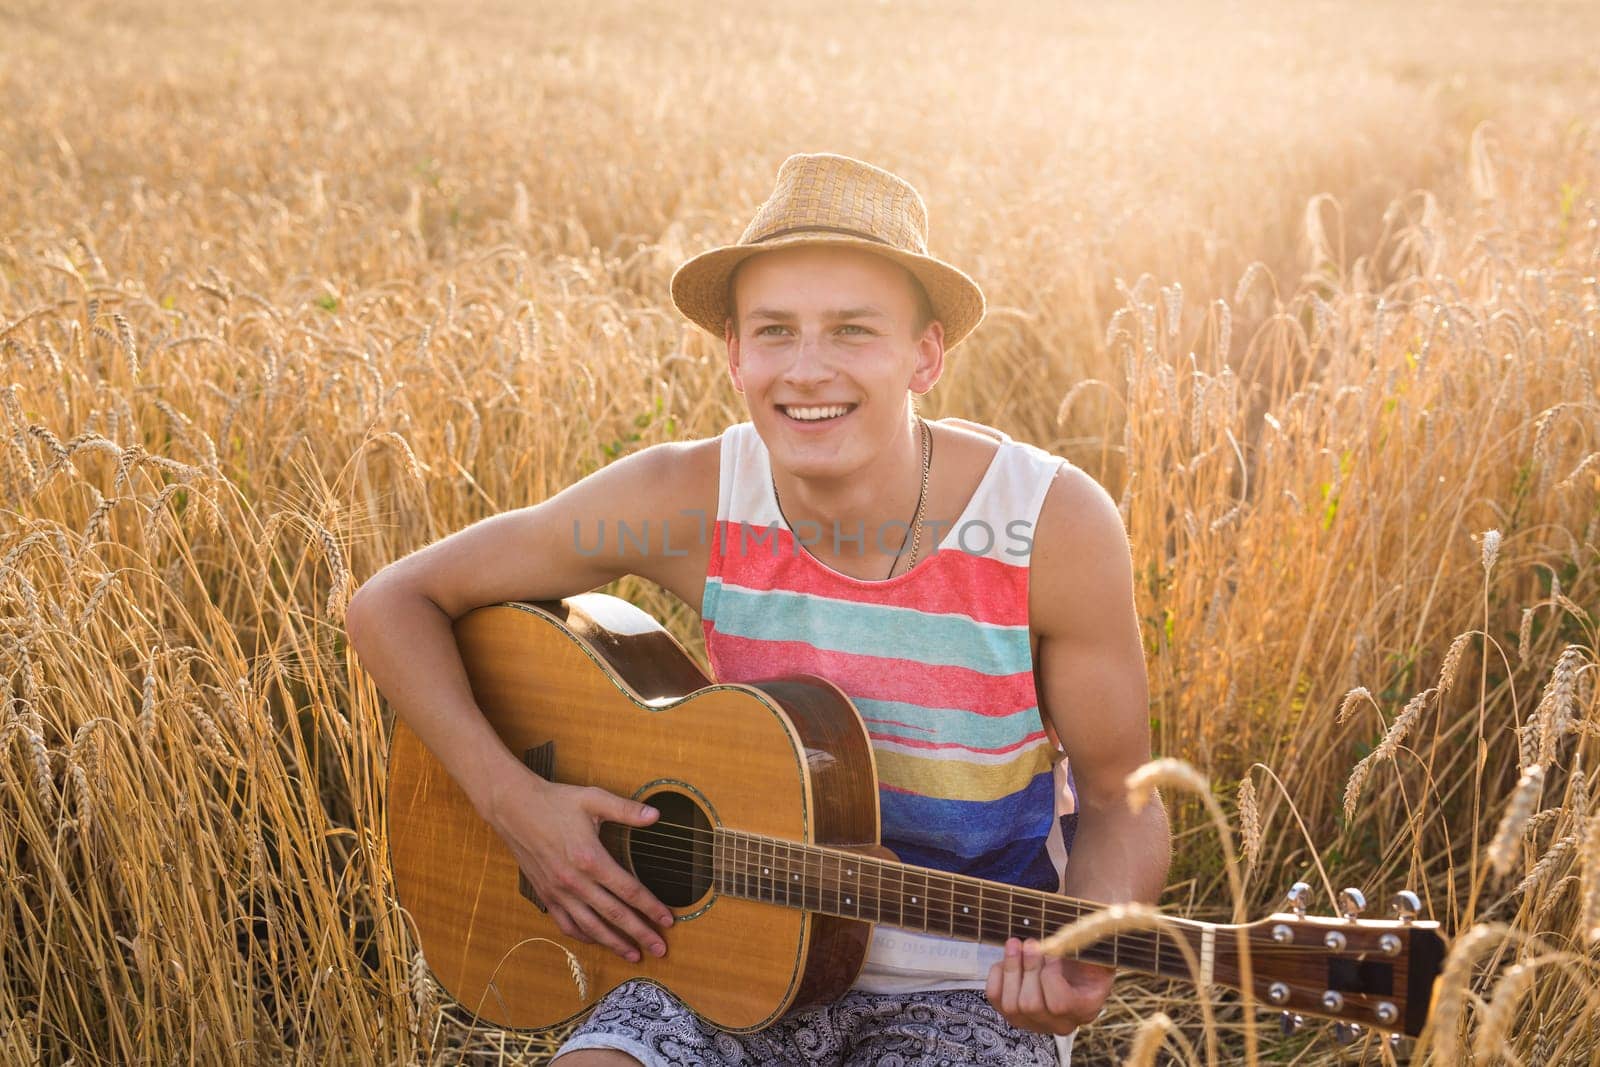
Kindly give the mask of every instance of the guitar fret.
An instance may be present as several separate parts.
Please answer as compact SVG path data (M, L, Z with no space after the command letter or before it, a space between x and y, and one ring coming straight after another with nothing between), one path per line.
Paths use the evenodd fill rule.
M936 874L924 874L927 899L927 927L930 932L937 931L945 933L953 933L951 922L951 914L953 907L954 882L948 875Z
M992 900L986 900L986 897L992 898L992 888L986 884L979 884L978 896L979 940L986 942L1003 942L1008 931L998 928L998 915L993 909Z
M744 880L746 893L749 898L760 900L762 893L762 887L759 875L763 852L767 844L757 837L750 841L745 851L744 864Z
M763 898L774 903L787 903L787 895L786 888L783 884L782 868L783 858L779 850L782 844L776 840L756 838L755 859L752 874L759 880Z
M928 881L927 872L920 870L912 870L909 882L910 895L908 902L912 909L911 913L916 923L916 929L926 932L929 928L928 893Z
M838 856L823 851L819 856L819 869L823 881L824 893L830 888L832 892L832 905L826 909L837 915L841 913L843 892L840 885L842 865Z
M759 875L765 843L758 838L750 842L745 855L745 885L746 895L752 899L761 900L763 887Z
M750 854L755 853L760 849L760 844L747 838L739 838L738 855L733 868L733 891L741 897L755 897L755 886L750 884Z
M748 843L741 837L735 837L730 843L729 869L730 891L737 896L747 896L747 889L745 872Z
M902 929L907 928L906 913L906 867L900 866L895 869L898 876L898 891L896 895L897 911L897 926Z
M837 912L837 893L831 884L832 880L829 871L831 857L825 852L813 850L810 854L815 859L817 891L817 911L832 914Z
M981 934L981 882L977 886L961 884L964 880L951 879L953 888L950 920L951 936L967 940L980 940Z
M837 881L837 890L839 898L838 911L840 915L848 915L854 907L854 902L858 899L858 895L850 885L854 865L847 856L841 854L835 857Z
M776 891L778 880L775 876L778 862L776 841L757 838L752 874L756 881L757 889L761 899L772 901L777 899Z
M774 841L775 858L773 866L775 885L782 885L786 903L794 907L804 908L806 904L804 897L804 860L803 851L792 842L782 841Z
M740 860L738 867L738 886L739 894L750 899L759 899L760 888L758 878L761 861L761 842L758 838L741 837Z
M810 885L808 891L811 896L811 911L826 911L825 898L826 889L825 854L808 849L806 854L807 874Z
M764 875L768 880L767 892L773 901L781 899L787 900L790 894L787 873L792 867L792 846L779 839L762 839L761 850L763 858L758 870L771 872Z
M792 846L785 842L775 839L767 839L764 844L766 858L761 868L768 880L768 892L771 899L775 902L781 899L786 905L790 903L793 896L787 873L792 868Z
M798 881L801 873L797 866L794 845L783 841L781 858L774 868L775 876L779 878L784 888L785 903L792 907L803 907L805 902L801 891L802 887Z

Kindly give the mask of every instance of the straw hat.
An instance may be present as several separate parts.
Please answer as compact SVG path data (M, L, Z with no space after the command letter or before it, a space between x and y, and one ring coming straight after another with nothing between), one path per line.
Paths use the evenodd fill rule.
M986 300L977 284L964 272L927 254L927 209L916 189L900 177L859 160L835 154L795 154L786 159L778 173L774 189L736 244L713 249L689 259L672 275L671 292L676 306L685 316L720 339L731 310L730 279L736 267L749 257L771 250L805 244L824 244L857 248L888 258L909 270L926 289L935 317L943 324L946 350L961 342L983 318Z

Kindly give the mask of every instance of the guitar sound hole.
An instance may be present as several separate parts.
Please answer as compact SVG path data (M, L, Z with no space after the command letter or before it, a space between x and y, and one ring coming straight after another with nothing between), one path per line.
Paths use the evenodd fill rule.
M636 876L663 904L675 909L687 908L706 896L712 885L712 828L702 809L684 793L661 791L644 799L661 813L656 823L646 827L635 827L628 832L627 851L629 863Z

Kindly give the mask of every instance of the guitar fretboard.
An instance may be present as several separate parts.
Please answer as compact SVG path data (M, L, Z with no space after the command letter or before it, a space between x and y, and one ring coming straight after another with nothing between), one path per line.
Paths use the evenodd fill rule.
M1092 912L1096 907L1060 895L882 860L842 850L802 844L718 828L712 845L712 876L717 892L758 901L969 941L1003 943L1009 938L1040 939ZM1196 951L1200 944L1199 923L1191 931L1183 920L1175 920L1178 930L1144 929L1110 935L1079 950L1073 955L1085 961L1181 978L1190 974L1177 939L1183 936Z

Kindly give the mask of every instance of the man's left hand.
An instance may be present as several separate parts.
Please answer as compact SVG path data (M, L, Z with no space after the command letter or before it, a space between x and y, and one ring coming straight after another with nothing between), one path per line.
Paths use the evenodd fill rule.
M1014 938L1007 941L1005 959L993 965L988 977L986 992L990 1001L1008 1022L1021 1029L1048 1034L1065 1035L1097 1017L1109 995L1114 977L1112 969L1075 960L1044 956L1037 940L1022 941Z

